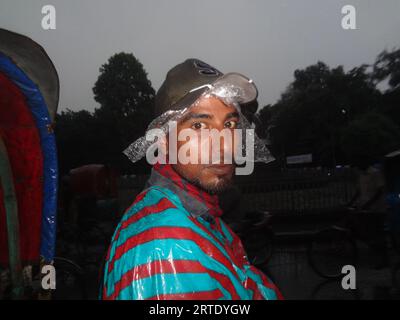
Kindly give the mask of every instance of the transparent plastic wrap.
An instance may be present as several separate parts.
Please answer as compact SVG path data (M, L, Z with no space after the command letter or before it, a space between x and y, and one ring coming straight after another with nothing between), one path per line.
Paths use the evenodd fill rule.
M221 218L222 212L217 194L212 194L186 180L172 167L171 154L169 150L167 163L154 162L151 175L145 187L125 213L114 234L109 248L105 265L102 292L102 299L119 300L147 300L196 299L219 300L282 299L280 291L267 276L250 264L240 239ZM211 146L202 142L209 142L215 136L201 136L204 131L195 131L194 138L201 137L201 146L206 145L205 150L212 150L219 154L223 149L224 157L232 151L241 151L241 156L252 162L261 161L267 163L274 159L262 140L256 135L253 127L242 113L240 106L254 101L257 96L257 89L251 80L237 73L222 74L211 66L196 59L190 59L168 71L166 80L157 93L155 111L158 116L149 125L145 135L134 142L122 152L133 162L148 156L154 146L165 145L160 139L175 137L176 132L172 133L178 123L206 98L215 97L228 106L232 106L237 110L226 115L235 120L233 126L222 125L231 134L240 133L226 143L224 135L224 148ZM198 114L194 118L212 117L210 115ZM199 145L193 139L191 145ZM203 127L220 126L216 124ZM247 152L252 156L247 158Z
M175 190L170 186L175 183L170 180L178 178L171 167L166 173L165 165L161 171L152 172L150 187L143 191L124 215L113 237L107 256L101 299L112 300L266 300L283 299L281 292L267 276L250 263L240 239L221 218L203 214L204 203L199 204L193 196L194 191Z
M246 134L249 141L254 141L254 156L251 160L255 162L261 162L268 163L275 160L266 146L264 141L259 138L255 132L254 127L242 113L240 105L243 94L242 88L233 84L227 84L218 81L212 85L207 85L208 89L191 105L179 110L168 110L151 122L146 130L146 134L129 145L123 152L132 162L136 162L145 157L148 149L151 146L157 141L155 136L150 133L152 129L161 129L167 135L171 127L170 125L172 121L178 121L194 107L198 104L202 97L207 97L212 96L217 97L223 101L226 105L231 105L235 107L239 114L239 122L237 128L242 130L242 154L246 156ZM195 88L195 90L200 88Z

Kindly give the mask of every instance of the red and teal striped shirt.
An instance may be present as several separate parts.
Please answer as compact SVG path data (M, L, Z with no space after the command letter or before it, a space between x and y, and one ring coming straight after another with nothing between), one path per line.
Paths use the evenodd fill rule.
M216 196L212 196L184 180L168 165L155 165L145 190L137 196L134 202L126 211L114 234L108 251L104 274L102 299L155 299L160 300L173 299L282 299L281 293L268 277L249 263L241 241L223 221L220 217L222 213Z

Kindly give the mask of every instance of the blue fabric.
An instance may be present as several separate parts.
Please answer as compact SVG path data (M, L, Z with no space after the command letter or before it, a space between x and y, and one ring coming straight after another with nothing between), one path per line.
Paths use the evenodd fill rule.
M4 74L16 85L17 85L25 97L36 123L40 137L44 163L43 164L44 177L42 221L41 242L40 255L48 262L52 261L54 257L56 234L57 187L58 181L58 169L56 143L54 132L49 132L48 128L51 124L51 120L46 103L37 85L17 66L13 62L10 58L0 52L0 71Z

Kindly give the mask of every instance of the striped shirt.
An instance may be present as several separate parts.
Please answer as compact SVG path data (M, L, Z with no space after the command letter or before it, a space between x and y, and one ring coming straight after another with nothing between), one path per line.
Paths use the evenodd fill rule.
M216 196L212 196L185 181L168 165L155 165L145 190L138 195L131 206L127 209L115 231L109 248L105 265L102 295L102 299L141 299L154 299L158 300L175 299L236 299L282 299L281 293L268 277L255 267L250 264L239 238L220 217L222 213L218 205Z

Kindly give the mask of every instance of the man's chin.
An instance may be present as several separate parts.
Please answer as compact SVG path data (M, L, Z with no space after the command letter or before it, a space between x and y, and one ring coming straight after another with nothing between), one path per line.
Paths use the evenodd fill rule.
M215 172L208 170L204 170L198 174L198 176L194 178L190 178L186 175L184 171L177 166L173 167L178 174L190 183L211 194L218 194L224 191L230 187L233 183L233 172Z
M231 176L230 178L224 177L225 178L218 177L217 176L216 181L205 183L198 182L197 185L207 192L214 195L217 194L221 193L227 189L231 186L233 182Z

